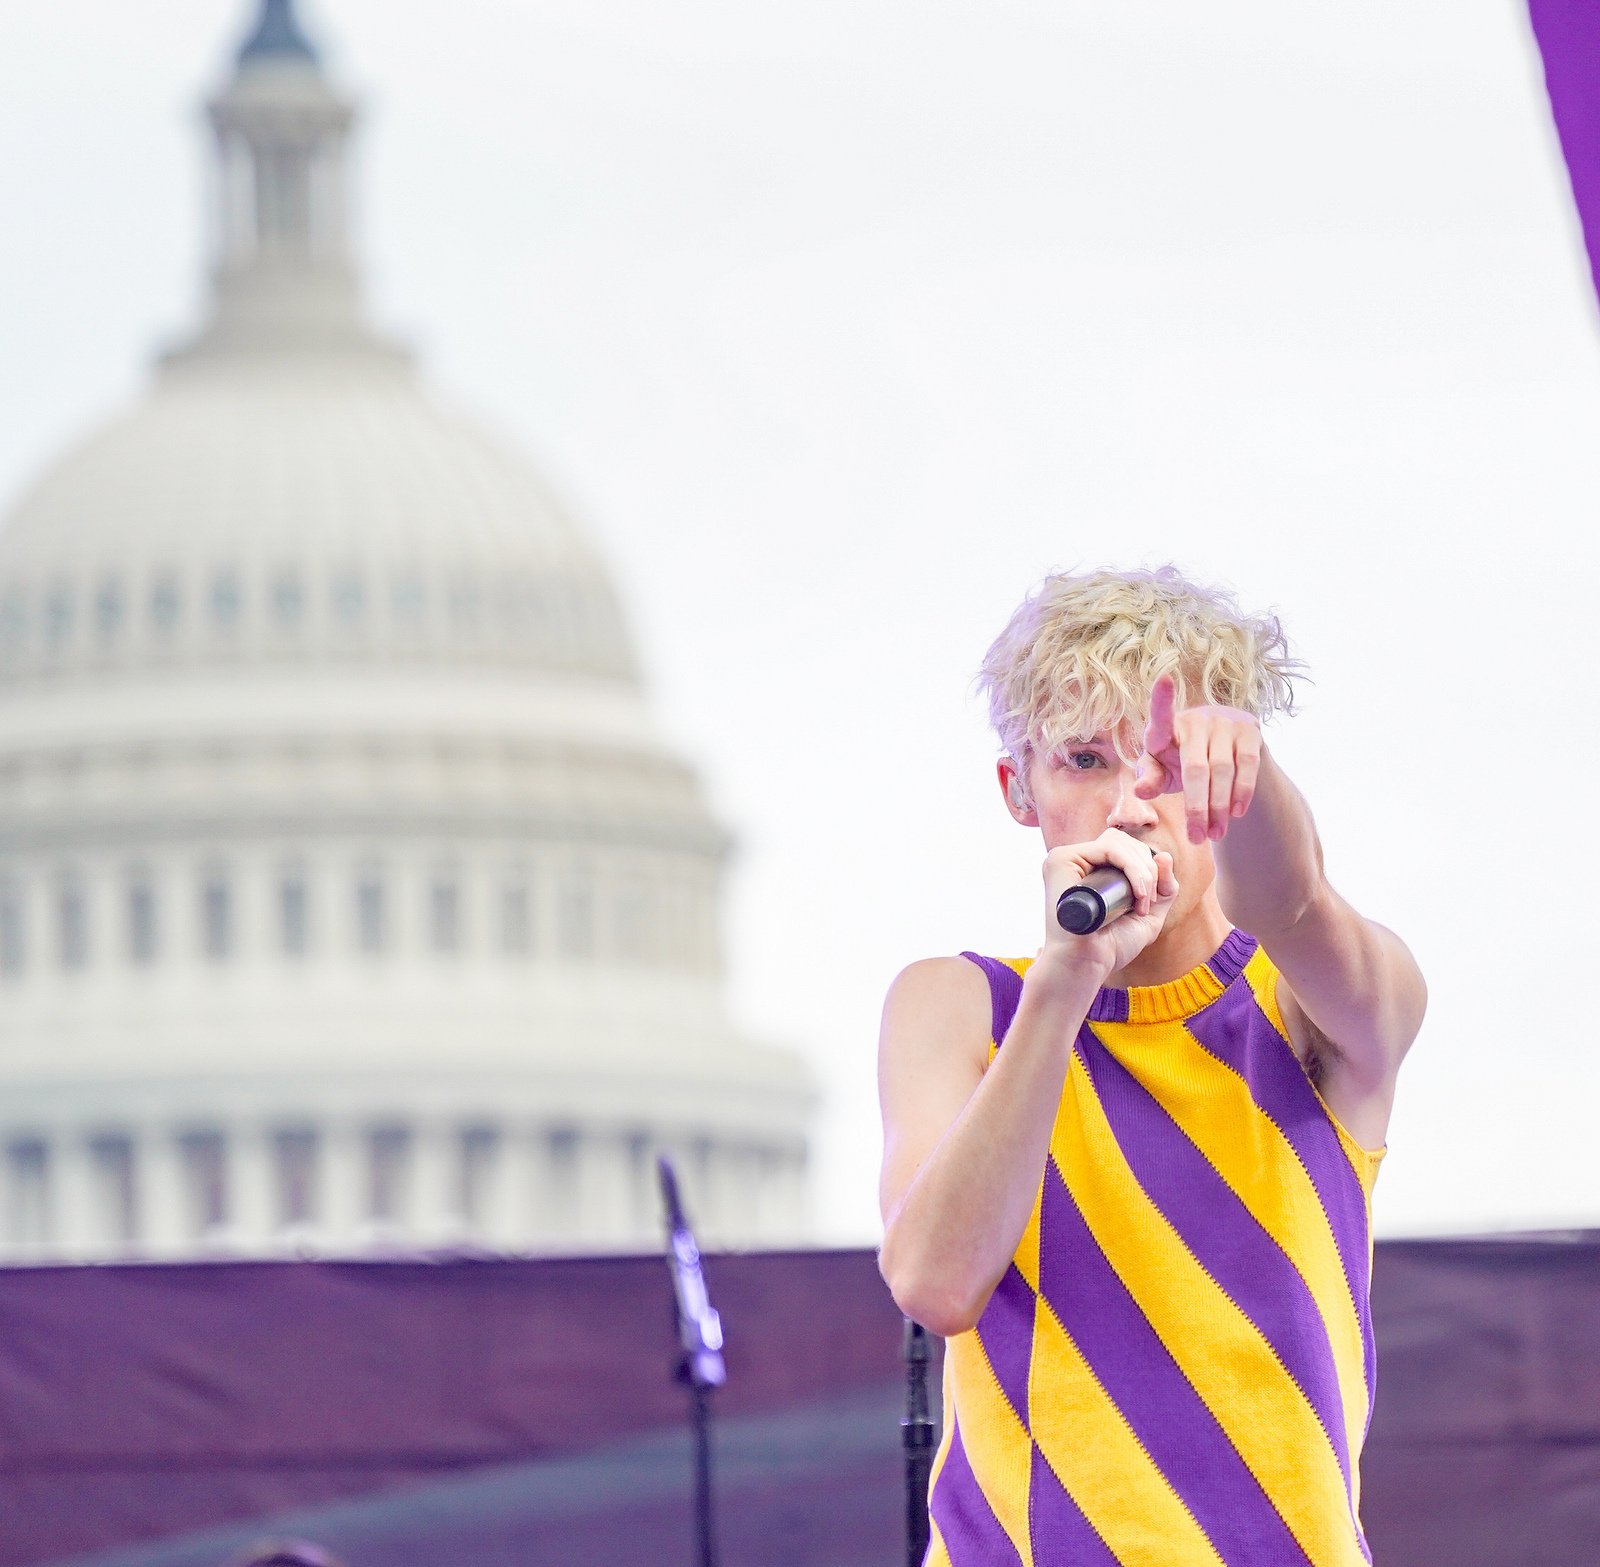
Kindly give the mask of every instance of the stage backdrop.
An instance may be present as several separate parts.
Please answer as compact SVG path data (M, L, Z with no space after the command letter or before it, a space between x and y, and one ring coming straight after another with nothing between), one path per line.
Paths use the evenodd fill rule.
M351 1567L601 1567L690 1561L684 1397L668 1378L674 1343L666 1268L656 1259L185 1265L3 1270L0 1284L0 1567L67 1562L98 1567L220 1567L236 1549L267 1533L297 1533L334 1548ZM1382 1390L1365 1466L1366 1514L1378 1567L1592 1567L1600 1558L1600 1236L1381 1244L1374 1288ZM900 1561L899 1318L865 1251L712 1257L707 1275L727 1324L730 1385L720 1397L717 1465L727 1567L889 1567Z

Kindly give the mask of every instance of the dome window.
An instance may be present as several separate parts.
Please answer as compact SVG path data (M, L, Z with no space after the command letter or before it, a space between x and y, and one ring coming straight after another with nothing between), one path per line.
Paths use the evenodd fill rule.
M127 919L128 953L130 960L137 965L146 966L156 961L158 945L158 913L156 893L153 883L147 875L140 873L135 876L128 888Z
M279 1130L274 1139L277 1186L277 1217L281 1228L312 1223L316 1219L319 1154L319 1141L316 1131L310 1127Z
M211 608L214 621L223 630L232 630L239 621L242 605L242 595L237 577L232 572L223 572L213 580L211 595Z
M364 608L364 589L360 577L353 574L345 574L336 579L333 590L333 606L336 619L345 624L353 624L361 618Z
M26 953L25 911L22 890L15 882L8 880L0 884L0 973L11 978L20 975L24 968Z
M0 648L6 657L14 657L22 651L25 642L27 629L27 605L25 595L19 587L7 592L0 602Z
M429 906L429 925L430 943L434 951L440 953L453 953L459 951L461 945L460 890L458 880L451 874L442 874L435 877L430 889Z
M42 1140L31 1138L11 1143L7 1150L10 1189L9 1240L18 1244L42 1244L50 1238L49 1150Z
M561 891L559 928L562 955L568 959L585 961L593 958L595 951L595 908L593 872L588 867L575 866L569 870Z
M180 594L176 578L169 574L157 579L152 588L150 606L152 623L162 632L170 631L176 626L180 611Z
M279 887L279 912L281 949L286 956L301 957L308 953L310 933L309 888L305 874L296 868L284 872Z
M201 890L201 931L204 956L214 962L224 962L232 956L234 939L232 890L226 875L221 872L212 872L204 879Z
M531 890L527 878L519 873L515 873L502 884L500 902L500 934L502 951L511 956L525 956L531 953L534 943L533 912Z
M78 970L87 966L89 954L88 904L84 887L74 879L68 879L59 887L57 899L57 933L59 962L65 970Z
M123 618L124 606L121 583L116 577L110 577L101 582L95 600L95 625L98 636L103 643L111 642L120 630Z
M464 1129L461 1135L460 1153L461 1157L460 1176L461 1215L470 1229L480 1233L487 1228L490 1218L491 1196L500 1143L499 1132L493 1125L476 1125Z
M547 1226L552 1228L569 1226L578 1206L582 1133L570 1124L550 1127L546 1135L547 1165L545 1204Z
M384 882L377 871L362 872L358 880L356 890L356 927L357 945L362 952L377 954L384 950L386 935L386 902Z
M272 592L273 612L278 623L286 627L298 625L302 617L304 604L303 590L299 577L292 573L284 573L276 579Z
M425 599L423 584L417 577L407 576L396 579L392 585L391 596L392 610L396 620L409 625L415 625L421 622L424 613Z
M185 1216L189 1239L202 1240L222 1229L227 1217L226 1149L223 1135L215 1130L185 1133L178 1141L183 1179Z
M53 650L62 647L70 637L74 615L74 599L70 584L62 583L54 587L47 598L45 620L47 645Z
M100 1214L101 1238L112 1243L127 1244L137 1240L137 1217L133 1141L126 1135L108 1134L93 1138L89 1145L92 1183Z
M653 911L650 886L640 878L632 878L617 889L613 905L613 926L617 955L624 963L641 964L649 959L649 940Z
M380 1223L402 1224L407 1216L411 1139L410 1130L402 1126L387 1126L374 1129L369 1135L369 1172L368 1217Z

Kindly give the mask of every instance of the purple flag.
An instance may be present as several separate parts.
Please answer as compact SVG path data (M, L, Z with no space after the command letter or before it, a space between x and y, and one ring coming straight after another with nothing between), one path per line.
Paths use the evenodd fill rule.
M1561 141L1597 287L1600 291L1600 0L1528 0L1532 26L1543 56L1547 88L1559 137Z

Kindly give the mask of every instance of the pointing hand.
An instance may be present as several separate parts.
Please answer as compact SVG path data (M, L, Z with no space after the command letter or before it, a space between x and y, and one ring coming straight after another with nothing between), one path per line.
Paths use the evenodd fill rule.
M1155 682L1135 793L1146 801L1171 792L1184 794L1188 838L1194 845L1225 837L1230 820L1244 816L1254 794L1262 753L1262 740L1257 719L1241 709L1222 706L1202 706L1175 713L1175 685L1171 676L1163 676Z

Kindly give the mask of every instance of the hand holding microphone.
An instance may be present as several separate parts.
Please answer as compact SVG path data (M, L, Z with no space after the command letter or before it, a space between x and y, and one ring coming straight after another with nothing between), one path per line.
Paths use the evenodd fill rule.
M1062 929L1073 935L1089 935L1135 909L1137 896L1126 873L1113 864L1102 864L1091 869L1075 884L1066 888L1056 902L1056 919ZM1143 844L1154 857L1156 851Z
M1093 869L1078 883L1062 892L1056 904L1056 917L1061 928L1076 936L1090 934L1133 909L1136 900L1132 887L1125 873L1115 866L1105 865Z

